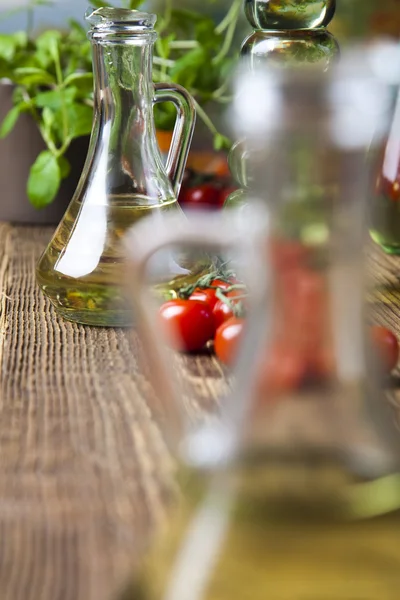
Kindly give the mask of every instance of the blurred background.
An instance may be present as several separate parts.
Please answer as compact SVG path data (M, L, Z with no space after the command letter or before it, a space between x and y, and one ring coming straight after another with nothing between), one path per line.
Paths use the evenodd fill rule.
M335 19L329 29L338 37L339 41L352 37L368 37L380 35L388 35L396 38L400 38L400 0L339 0ZM35 7L35 27L39 30L53 26L62 28L70 17L83 21L83 16L88 3L84 0L54 0L52 4ZM23 12L7 15L8 10L12 13L19 8L27 5L27 0L0 0L0 12L2 16L0 27L2 33L24 28L26 21L26 16ZM217 19L224 14L231 4L230 0L221 0L217 2L197 0L177 0L175 4L185 8L193 8L206 11ZM160 0L148 0L148 10L157 11ZM244 36L248 28L243 17L242 24L242 32Z
M71 166L71 175L64 178L55 204L53 197L43 198L39 207L26 196L26 184L35 159L45 147L31 114L21 114L15 127L13 118L6 124L9 131L5 134L0 129L0 185L6 182L8 186L8 197L14 201L7 204L7 212L0 202L0 220L31 222L58 222L77 185L86 154L93 113L87 107L92 105L91 58L84 19L89 0L0 0L0 80L0 124L17 102L13 87L7 84L22 84L30 97L35 97L48 87L46 80L34 82L32 78L43 76L25 72L23 68L37 68L40 56L34 56L37 36L48 31L50 36L60 36L56 30L63 32L60 53L64 70L73 63L72 70L87 73L87 90L76 99L80 110L86 110L85 126L75 142L71 152L67 143L65 155ZM173 0L173 8L195 10L195 15L176 18L162 34L168 53L161 56L157 47L153 75L155 82L170 80L185 87L195 98L198 117L196 130L188 165L188 174L179 199L182 204L191 203L220 206L237 187L236 176L232 180L227 163L227 153L232 145L230 125L225 117L230 102L229 81L243 42L252 31L241 9L238 17L241 0ZM328 29L342 47L354 40L367 41L383 37L400 40L400 0L338 0L336 14ZM169 149L176 113L171 103L157 106L155 111L158 140L161 151L166 155ZM166 0L146 0L142 8L159 15L159 25L166 14ZM45 77L56 77L51 64L45 66ZM64 147L66 139L58 139L52 130L56 146ZM113 0L113 6L123 6L123 0ZM24 32L28 31L29 44L20 41L26 39ZM307 48L310 54L305 60L312 60L312 48ZM22 205L16 213L17 199ZM18 173L18 177L10 177L10 172ZM11 190L9 182L11 178L15 182ZM79 24L71 24L71 18Z

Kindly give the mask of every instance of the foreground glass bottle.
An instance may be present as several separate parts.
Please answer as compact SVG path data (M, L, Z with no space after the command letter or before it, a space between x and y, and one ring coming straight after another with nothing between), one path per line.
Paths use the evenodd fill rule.
M107 8L88 11L87 18L92 26L89 35L93 48L95 87L94 95L95 107L93 131L87 161L78 188L66 213L38 265L37 278L40 286L60 314L67 319L86 324L101 325L128 325L132 320L121 289L123 254L121 243L124 233L137 221L150 214L157 214L160 219L165 213L180 211L177 200L194 126L195 114L191 98L183 89L172 84L152 84L152 51L156 38L154 27L156 16L135 11ZM167 164L165 168L157 145L153 113L154 102L170 102L177 106L178 118ZM161 295L179 286L178 280L190 275L190 270L176 266L165 270L160 288Z
M245 107L238 133L245 133L253 156L254 190L252 204L229 217L193 219L184 227L157 228L156 241L149 242L150 223L138 224L128 239L132 280L136 310L140 310L143 339L159 401L158 409L176 425L174 406L187 402L187 380L172 381L181 358L163 345L159 321L146 297L145 275L151 272L151 258L170 245L219 251L223 260L248 287L247 314L232 371L233 383L221 400L221 416L188 433L179 444L182 501L124 592L123 600L244 600L323 600L390 600L396 596L400 575L400 479L399 475L400 437L383 393L379 360L373 355L365 325L364 297L366 281L363 249L366 233L365 215L369 180L364 158L365 146L370 140L371 127L383 131L388 113L388 97L371 74L357 72L375 99L372 108L359 93L350 63L344 63L324 77L310 73L245 73L239 81L236 108ZM306 214L300 210L305 190L299 191L297 160L299 151L308 158L305 184L319 187ZM265 206L259 213L257 198Z
M384 153L379 175L377 177L375 193L371 196L371 235L374 241L378 243L388 254L400 255L400 207L399 203L400 199L400 92L399 92L394 116L390 133Z

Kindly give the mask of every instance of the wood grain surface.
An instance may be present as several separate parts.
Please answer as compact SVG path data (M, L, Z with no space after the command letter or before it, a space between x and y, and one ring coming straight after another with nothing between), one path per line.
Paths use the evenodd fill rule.
M21 227L0 224L0 358L1 366L0 397L0 600L107 600L129 571L150 529L161 516L172 491L172 462L148 400L151 391L138 359L138 343L130 330L83 327L60 320L35 284L35 264L51 233L50 229ZM193 391L189 408L193 417L216 405L222 375L218 363L208 357L184 359L182 364Z
M139 357L139 345L132 331L83 327L60 320L35 284L35 264L51 233L50 229L16 227L0 224L0 600L109 600L130 570L151 529L163 515L168 500L173 494L173 464L151 405L151 388ZM206 357L182 358L181 366L192 392L186 406L191 418L199 418L212 412L226 383L216 360ZM371 255L371 263L382 295L376 305L376 320L390 325L400 338L400 294L398 290L400 259L387 257L375 248ZM390 401L397 409L400 396L396 387L389 394Z

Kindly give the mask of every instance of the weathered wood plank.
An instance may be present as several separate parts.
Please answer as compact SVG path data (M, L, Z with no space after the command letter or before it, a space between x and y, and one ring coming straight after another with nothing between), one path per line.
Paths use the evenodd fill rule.
M34 275L36 262L50 234L49 230L0 225L0 596L2 600L36 599L84 600L108 598L109 585L121 580L121 575L133 561L134 555L150 526L162 513L171 488L171 461L161 433L147 402L149 386L138 361L138 345L133 333L127 330L87 328L62 321L36 287ZM204 401L208 406L216 396L221 372L216 363L207 358L185 360L194 389L197 412Z

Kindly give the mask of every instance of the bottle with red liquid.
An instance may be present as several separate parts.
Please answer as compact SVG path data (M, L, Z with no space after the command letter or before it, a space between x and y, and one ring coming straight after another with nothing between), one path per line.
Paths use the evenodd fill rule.
M376 185L375 192L372 203L371 226L371 237L382 247L384 251L390 254L400 254L400 91L399 93L391 130L386 147L384 151L383 161Z

